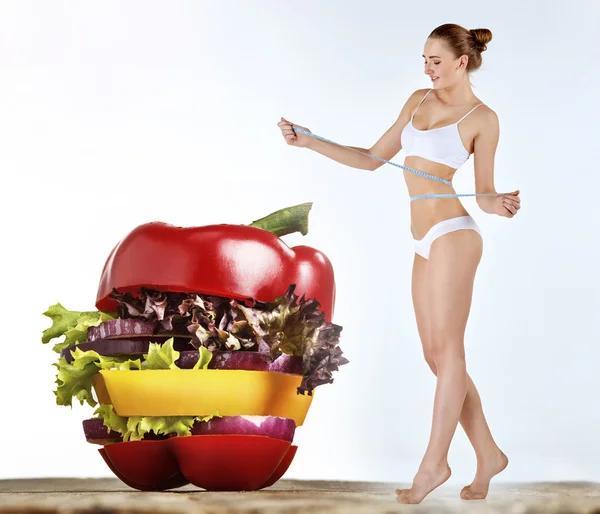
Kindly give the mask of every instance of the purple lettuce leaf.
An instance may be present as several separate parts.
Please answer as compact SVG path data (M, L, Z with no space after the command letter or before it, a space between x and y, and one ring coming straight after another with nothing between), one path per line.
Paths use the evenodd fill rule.
M303 364L303 378L297 394L311 394L316 386L333 382L332 373L348 362L339 346L339 337L343 327L325 320L325 312L319 311L320 303L315 299L306 299L304 294L300 299L294 292L296 285L291 283L284 295L276 297L272 302L262 302L249 298L244 301L194 293L182 293L162 292L142 288L138 297L113 290L110 296L118 302L118 315L124 318L137 318L156 321L158 328L156 333L183 333L191 335L191 344L196 348L203 346L210 351L256 351L269 364L283 354L301 356Z

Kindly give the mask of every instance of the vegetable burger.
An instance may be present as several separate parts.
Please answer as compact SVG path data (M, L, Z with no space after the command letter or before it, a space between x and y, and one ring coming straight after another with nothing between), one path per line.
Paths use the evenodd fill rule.
M95 408L93 417L82 422L86 441L102 446L99 451L108 466L125 484L140 490L167 490L191 483L207 490L257 490L272 485L286 472L298 448L292 444L296 427L303 424L316 387L333 382L332 374L346 362L338 343L342 327L332 322L335 298L334 268L324 253L307 246L288 247L279 237L297 230L306 236L310 203L280 210L249 225L224 224L182 228L157 221L138 226L113 248L102 270L94 312L68 311L59 302L43 313L52 319L52 326L43 332L42 343L64 336L52 349L59 354L55 392L57 405L72 406L73 399Z

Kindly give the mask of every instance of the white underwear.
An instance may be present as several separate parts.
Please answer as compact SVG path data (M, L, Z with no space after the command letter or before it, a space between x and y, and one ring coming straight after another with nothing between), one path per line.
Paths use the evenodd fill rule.
M481 232L475 221L471 216L467 215L444 220L431 227L422 239L418 240L414 239L415 245L415 252L426 259L428 259L431 246L436 239L443 235L457 230L466 229L471 229L477 231L481 236Z

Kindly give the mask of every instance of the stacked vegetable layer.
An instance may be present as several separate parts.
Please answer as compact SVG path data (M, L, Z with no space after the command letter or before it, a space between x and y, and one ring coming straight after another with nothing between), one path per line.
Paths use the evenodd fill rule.
M138 227L114 248L104 266L94 312L67 311L59 302L43 313L52 319L52 326L43 332L42 343L64 336L53 348L59 354L55 392L57 404L71 406L73 399L95 408L94 417L83 422L84 435L89 443L102 445L100 453L112 471L125 483L139 490L164 490L191 484L210 490L253 490L271 486L286 472L298 448L293 443L295 428L303 424L316 387L333 382L332 373L348 362L339 347L340 326L330 322L336 291L331 264L322 253L308 247L288 248L275 233L260 227L261 223L285 234L285 220L290 220L288 209L249 225L218 225L182 228L155 222ZM322 310L317 294L329 305L329 311ZM275 292L287 283L284 293Z

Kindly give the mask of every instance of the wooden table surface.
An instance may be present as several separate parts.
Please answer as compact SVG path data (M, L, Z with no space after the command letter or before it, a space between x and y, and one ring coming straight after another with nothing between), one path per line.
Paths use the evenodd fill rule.
M0 480L0 513L59 513L64 514L99 513L208 513L213 514L236 513L363 513L430 512L438 514L463 512L467 513L556 514L600 514L600 484L583 482L502 484L494 485L487 500L465 501L457 497L461 486L446 484L432 493L419 506L399 505L395 499L395 488L403 484L361 482L281 480L272 487L254 492L209 492L190 486L167 492L156 493L135 491L116 479L61 479L28 479Z

